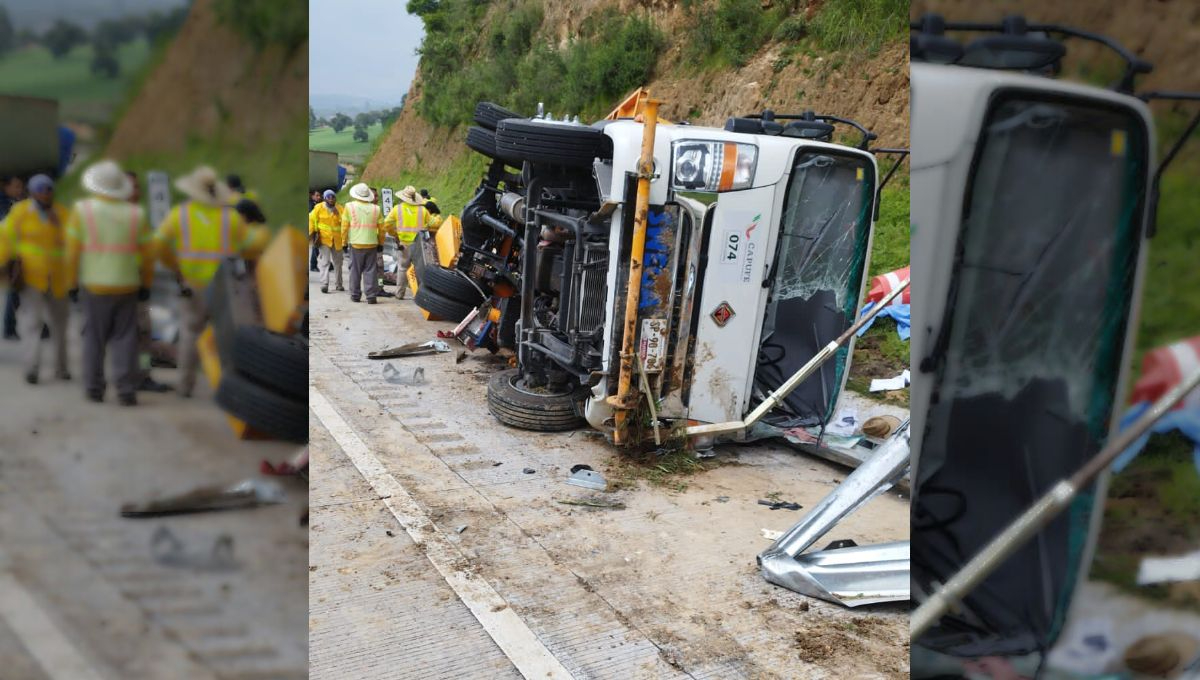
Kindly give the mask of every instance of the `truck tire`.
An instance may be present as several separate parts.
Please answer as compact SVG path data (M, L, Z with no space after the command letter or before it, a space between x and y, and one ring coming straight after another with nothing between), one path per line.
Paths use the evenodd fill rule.
M282 440L297 443L306 443L308 438L308 406L306 400L297 400L277 393L234 371L223 372L215 397L217 404L229 414L243 421L254 430Z
M425 267L423 278L421 282L422 287L449 299L469 305L473 308L483 302L484 298L479 289L468 280L465 275L456 270L448 269L438 266L430 265Z
M252 381L285 396L305 401L308 391L308 347L301 337L277 334L258 326L244 326L236 328L232 356L234 370Z
M497 152L505 157L516 158L532 163L579 167L590 167L595 158L612 159L612 140L599 129L583 126L519 119L511 119L500 122L495 136Z
M500 121L510 118L521 118L520 114L498 105L490 102L479 102L475 107L473 120L476 124L487 130L495 131Z
M575 411L573 394L541 394L524 389L519 385L520 369L509 369L493 375L488 384L488 410L503 424L520 429L547 432L569 431L580 427L586 423Z
M467 316L471 311L475 309L475 305L471 305L449 298L431 290L422 284L413 297L414 302L423 309L444 320L458 322Z
M521 158L508 156L500 152L496 145L496 132L478 127L470 127L465 141L468 147L489 158L519 168L523 162Z

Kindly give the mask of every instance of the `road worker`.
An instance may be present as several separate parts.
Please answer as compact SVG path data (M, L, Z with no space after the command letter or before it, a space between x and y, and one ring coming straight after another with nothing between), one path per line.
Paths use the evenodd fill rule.
M0 222L4 219L15 204L25 199L25 184L22 177L15 176L0 176ZM16 310L19 305L19 297L11 281L6 296L3 320L3 339L17 341L19 337L17 330ZM0 266L4 265L8 258L4 258L4 260L0 260Z
M68 310L66 269L64 259L65 232L68 210L54 199L54 183L47 175L39 174L30 178L28 185L30 197L14 205L0 226L0 239L6 244L1 248L0 261L9 262L10 280L21 296L17 316L25 363L25 381L32 385L39 382L42 332L44 326L48 327L55 350L55 376L69 381L66 338Z
M346 242L346 238L341 226L343 208L337 205L335 192L327 189L322 196L323 200L313 208L309 215L309 223L308 232L313 245L319 249L318 266L322 293L329 293L330 273L336 273L336 291L344 291L343 280L343 248Z
M181 397L190 397L194 389L199 358L197 341L209 319L207 288L223 259L242 256L246 250L248 230L245 221L229 203L233 193L212 168L202 165L174 182L175 186L188 199L172 209L158 229L155 238L160 258L180 279L181 318L179 356L180 381L178 387Z
M350 257L350 293L352 302L359 302L364 292L368 304L376 304L379 291L376 254L382 252L385 233L381 225L381 208L374 203L374 192L364 183L357 183L349 191L350 200L342 207L341 224L348 241Z
M398 202L384 221L384 229L394 234L399 244L397 255L397 283L398 287L396 297L400 299L404 298L408 283L406 273L410 264L412 247L419 231L428 228L432 220L432 214L424 207L425 199L419 195L414 187L409 185L397 194Z
M148 302L154 264L152 238L143 208L129 200L134 193L134 183L115 161L103 160L89 167L82 176L81 185L92 196L77 202L70 216L67 229L67 267L72 297L80 298L85 316L82 360L85 396L94 403L103 401L106 385L104 372L106 355L110 349L114 380L119 403L124 406L137 405L136 393L143 379L139 364L138 305Z
M166 392L172 390L171 386L155 381L151 375L154 343L152 333L152 325L150 315L150 303L148 299L137 301L137 319L138 369L139 375L137 391L156 392ZM131 182L131 191L127 200L135 206L140 205L141 195L138 176L134 171L126 170L125 174ZM153 252L149 256L152 268Z

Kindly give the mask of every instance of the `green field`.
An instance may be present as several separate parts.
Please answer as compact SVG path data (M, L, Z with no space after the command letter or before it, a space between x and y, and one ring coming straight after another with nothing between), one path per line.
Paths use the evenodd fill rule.
M78 46L61 59L55 60L46 48L39 46L27 47L0 58L0 93L59 99L60 103L60 116L62 120L93 124L107 124L115 111L124 102L131 87L139 79L153 52L145 40L136 40L121 46L117 51L122 73L113 79L92 76L90 65L93 53L90 45Z
M309 131L309 148L313 150L332 152L338 153L341 158L350 162L362 162L367 156L383 130L383 126L378 123L367 128L369 138L367 142L357 142L353 140L354 127L347 127L339 133L334 131L331 127L322 127Z

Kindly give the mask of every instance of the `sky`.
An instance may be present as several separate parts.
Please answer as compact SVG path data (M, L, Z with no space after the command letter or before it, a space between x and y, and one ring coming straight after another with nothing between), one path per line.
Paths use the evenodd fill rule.
M418 57L415 52L423 37L423 24L419 18L405 13L406 0L309 0L310 40L310 95L334 95L355 100L367 99L396 105L408 89L417 67Z

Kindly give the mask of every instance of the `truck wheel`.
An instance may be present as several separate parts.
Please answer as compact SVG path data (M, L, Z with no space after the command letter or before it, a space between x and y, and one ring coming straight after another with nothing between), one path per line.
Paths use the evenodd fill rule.
M252 429L282 440L297 443L306 443L308 438L308 408L306 400L296 400L275 392L234 371L227 371L222 374L215 398L218 405L229 414L243 421Z
M519 119L511 119L500 122L496 134L496 152L506 157L517 158L534 163L579 167L590 167L595 158L612 159L612 140L599 129L583 126Z
M444 296L427 288L423 283L413 298L419 307L444 320L458 322L467 316L476 307Z
M236 329L232 355L232 365L235 370L252 381L285 396L300 400L306 400L308 389L308 346L300 337L277 334L264 328L255 326L243 326Z
M586 422L575 411L573 394L544 394L522 387L519 369L509 369L493 375L488 384L488 400L489 410L501 423L520 429L549 432L573 430L582 426Z
M466 142L468 147L491 159L499 161L518 168L522 165L522 159L518 157L512 157L500 152L496 145L496 135L493 131L477 127L469 127Z
M475 106L474 117L474 122L486 130L495 131L500 121L510 118L521 118L520 114L498 105L490 102L480 102Z
M425 267L421 286L452 300L470 305L474 307L482 303L484 298L479 289L468 280L465 275L456 270L431 265Z

